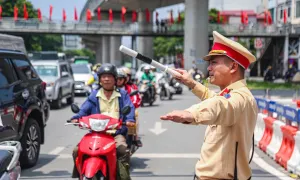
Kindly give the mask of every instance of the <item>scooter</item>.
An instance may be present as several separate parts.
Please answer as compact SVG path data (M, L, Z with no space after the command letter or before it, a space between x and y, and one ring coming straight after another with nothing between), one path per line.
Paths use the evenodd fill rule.
M171 86L175 89L176 94L182 94L183 93L183 89L181 84L180 83L176 81L176 79L172 77L169 84Z
M80 175L79 180L94 180L92 179L101 180L116 180L117 176L117 164L116 147L114 137L111 135L114 135L118 129L125 125L121 120L110 117L105 115L99 114L93 114L93 115L81 117L78 123L71 123L69 119L65 125L78 125L82 129L87 129L91 131L83 137L78 145L78 155L75 161L75 165ZM130 106L125 106L122 110L122 115L127 115L131 110ZM71 108L73 113L79 113L79 107L72 103Z
M170 101L175 93L176 93L174 88L171 86L169 84L166 79L166 77L162 76L158 81L158 87L157 94L159 94L160 100L165 100L163 99L168 98Z
M20 179L21 173L21 169L19 161L19 157L22 150L22 148L20 142L16 141L2 141L4 142L0 142L0 180L16 180ZM6 127L2 127L4 126L0 127L0 132L8 128Z
M144 106L144 103L149 103L149 104L151 107L155 100L155 96L154 93L151 93L150 87L151 89L152 87L152 91L154 91L154 87L149 86L150 81L148 80L143 80L139 85L139 91L141 94L142 98L142 102L141 106Z

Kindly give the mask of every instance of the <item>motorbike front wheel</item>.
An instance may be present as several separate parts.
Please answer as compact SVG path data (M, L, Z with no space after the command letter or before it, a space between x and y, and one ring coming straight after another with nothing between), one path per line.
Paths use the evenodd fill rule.
M101 174L103 173L97 173L94 177L90 178L88 178L84 176L83 179L84 180L106 180L106 178Z

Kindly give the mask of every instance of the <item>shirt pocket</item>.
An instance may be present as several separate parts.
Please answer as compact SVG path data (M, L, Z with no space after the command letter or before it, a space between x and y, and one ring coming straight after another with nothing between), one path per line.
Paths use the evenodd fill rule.
M221 126L217 125L209 125L209 126L206 131L205 135L205 139L204 142L210 144L214 144L218 142L222 137L221 128Z

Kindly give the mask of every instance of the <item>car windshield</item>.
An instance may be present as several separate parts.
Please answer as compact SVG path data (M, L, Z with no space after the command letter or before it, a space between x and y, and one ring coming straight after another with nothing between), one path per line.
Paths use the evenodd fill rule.
M71 65L72 67L73 73L76 74L89 74L90 72L90 71L89 67L85 64L73 64Z
M40 76L58 76L58 71L57 66L53 65L34 65L34 67L39 75Z

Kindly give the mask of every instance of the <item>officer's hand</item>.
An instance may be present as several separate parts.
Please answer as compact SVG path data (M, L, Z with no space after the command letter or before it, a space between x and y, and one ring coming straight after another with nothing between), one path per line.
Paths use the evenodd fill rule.
M126 122L126 126L130 127L134 127L135 125L135 123L133 122L128 122L130 121Z
M191 89L193 89L195 87L196 83L192 77L186 70L176 69L174 70L178 72L182 75L181 76L175 75L174 76L175 79L181 83L185 85Z
M161 120L170 120L175 122L182 123L192 122L194 121L194 117L193 116L190 112L181 110L174 110L176 111L172 111L172 112L167 114L160 117Z

